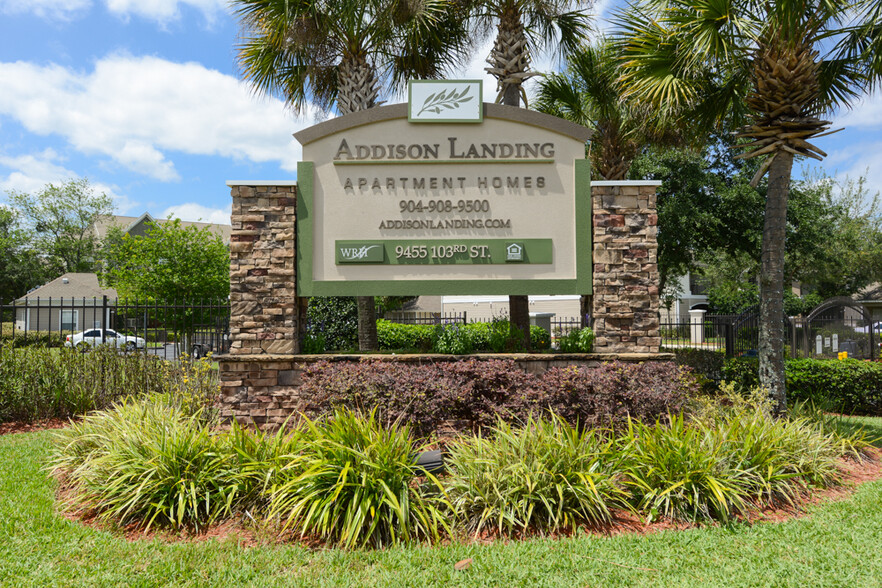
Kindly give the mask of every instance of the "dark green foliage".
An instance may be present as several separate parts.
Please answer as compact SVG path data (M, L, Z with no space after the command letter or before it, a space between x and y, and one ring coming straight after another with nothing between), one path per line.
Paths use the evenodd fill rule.
M711 392L718 382L723 379L723 369L726 359L724 352L703 349L687 348L674 348L673 351L677 365L688 366L701 381L702 388L706 392Z
M465 431L491 427L501 418L508 422L524 422L531 416L553 411L572 425L621 423L629 417L654 421L680 409L688 395L697 391L697 385L689 370L679 368L671 363L649 362L641 364L608 363L594 369L554 368L539 376L525 373L513 360L469 360L423 365L383 361L352 363L321 362L313 365L304 374L300 391L309 401L308 412L313 415L327 414L339 406L364 410L377 410L377 417L383 422L409 422L418 436L429 436L443 427Z
M851 359L843 360L821 360L800 359L788 361L786 365L788 395L795 400L820 402L827 399L835 403L837 410L849 414L882 415L882 363Z
M346 350L357 346L358 311L355 298L349 297L314 297L309 300L307 315L308 322L306 331L314 337L320 334L325 338L325 351L334 350Z
M882 415L882 363L851 359L837 360L794 359L785 361L788 397L795 401L812 402L820 404L829 404L832 409L848 414ZM758 363L756 359L733 359L727 361L724 370L724 378L745 390L759 386Z
M723 379L727 382L734 383L739 390L747 391L759 387L758 363L758 359L754 358L731 358L726 360L723 369Z

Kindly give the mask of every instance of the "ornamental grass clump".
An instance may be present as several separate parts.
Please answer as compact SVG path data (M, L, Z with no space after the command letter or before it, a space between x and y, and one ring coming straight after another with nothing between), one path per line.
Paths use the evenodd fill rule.
M775 418L771 414L772 404L764 390L756 389L741 395L730 385L724 385L718 397L701 399L693 403L688 416L670 417L670 424L631 422L627 436L622 437L622 451L628 454L627 482L638 509L648 514L650 519L661 516L694 521L709 519L723 521L766 505L795 504L796 499L810 489L827 487L838 482L840 475L840 458L860 457L868 445L862 433L847 435L806 417Z
M432 475L415 465L416 450L408 426L396 424L384 427L377 419L374 411L365 417L342 408L323 421L307 421L303 435L306 440L299 455L293 456L280 471L281 480L272 490L269 511L271 517L279 519L284 529L290 529L305 537L317 538L345 548L368 546L381 547L423 539L438 540L442 528L448 530L448 511L440 484Z
M574 529L583 524L608 523L611 519L611 509L627 507L627 494L621 487L619 457L615 452L612 443L596 430L578 430L557 417L529 421L521 428L514 428L501 420L491 432L492 436L466 438L451 444L448 462L450 477L444 481L458 519L475 535L488 532L510 535L529 531L550 532Z
M704 519L727 520L735 513L744 512L748 505L749 483L745 474L728 466L726 447L713 428L697 421L691 422L681 415L672 415L667 423L646 424L631 420L626 434L620 440L620 451L629 457L625 467L627 484L637 509L647 514L649 520L665 518L695 521Z
M186 415L178 404L159 397L145 399L129 399L111 410L93 412L59 433L51 463L55 473L73 487L71 506L95 512L104 520L123 525L133 523L148 529L156 525L198 530L231 513L241 495L247 493L238 464L199 414Z

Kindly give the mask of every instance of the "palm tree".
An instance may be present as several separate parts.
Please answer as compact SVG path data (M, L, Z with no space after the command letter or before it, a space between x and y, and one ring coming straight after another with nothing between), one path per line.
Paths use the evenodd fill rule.
M589 45L583 45L567 57L567 69L562 73L549 73L540 81L534 108L539 111L566 119L595 130L589 149L589 157L592 162L592 170L603 180L625 180L634 159L647 146L678 146L686 143L684 132L689 130L676 127L679 122L676 117L662 117L659 110L633 96L628 96L621 80L622 69L616 45L606 40L602 39Z
M588 150L588 156L592 163L592 170L603 180L625 180L635 158L647 145L666 146L679 146L685 143L682 129L677 128L678 118L661 115L659 110L633 96L627 96L621 80L621 60L616 45L605 39L598 40L580 47L568 56L566 71L548 74L540 82L534 108L542 112L563 118L594 130L594 135ZM581 298L581 316L593 315L593 296L584 294Z
M334 105L341 116L380 105L381 85L385 82L392 88L399 88L410 78L438 78L447 68L460 64L466 56L467 38L460 6L448 0L423 0L419 3L402 0L233 0L234 9L240 20L243 40L238 49L238 59L243 77L257 92L281 96L297 113L310 103L327 110ZM360 296L358 300L359 319L358 334L360 350L377 350L376 314L374 297Z
M826 154L809 141L826 134L831 123L822 117L839 107L848 107L879 79L878 57L866 48L873 46L860 31L879 30L878 3L867 0L779 0L771 3L752 0L645 0L618 17L625 72L624 79L631 92L653 101L659 109L688 112L699 127L725 118L743 122L736 135L745 140L738 146L749 150L740 157L766 157L752 181L756 185L768 171L769 177L764 220L760 285L760 381L774 399L778 413L786 410L784 367L783 289L786 210L794 157L809 157L821 160Z
M573 3L566 0L469 0L471 4L472 18L478 32L488 32L496 24L496 38L487 62L491 66L485 69L497 79L498 93L496 102L512 106L528 105L523 82L539 73L530 71L531 53L553 46L564 52L575 50L584 38L588 28L589 21L584 9L591 5L591 0L577 0ZM528 295L510 295L509 300L511 325L521 333L523 346L530 349Z

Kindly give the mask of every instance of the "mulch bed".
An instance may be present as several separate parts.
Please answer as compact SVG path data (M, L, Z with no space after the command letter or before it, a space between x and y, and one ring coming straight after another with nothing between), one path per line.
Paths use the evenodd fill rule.
M30 422L31 423L21 422L10 422L0 423L0 435L36 432L51 429L60 429L66 427L70 424L70 420L54 418L45 420Z
M114 532L128 541L157 539L168 542L199 542L208 540L233 541L244 548L263 544L299 541L307 547L323 548L321 541L302 540L290 534L281 537L266 529L259 529L255 522L248 520L226 521L199 532L188 530L177 532L166 529L151 529L147 531L137 524L117 528L100 521L93 513L61 508L59 514L69 520L100 530ZM794 506L767 507L745 518L745 522L781 522L807 515L807 507L845 499L852 495L861 484L882 479L882 449L872 448L867 450L868 458L862 461L842 460L842 483L838 486L813 492L805 496ZM632 513L622 511L614 514L612 524L599 526L583 527L577 532L561 532L551 537L569 537L580 532L596 536L615 536L625 534L637 534L644 535L662 531L681 530L706 526L680 521L660 520L649 523ZM49 429L58 429L68 426L70 421L62 419L50 419L31 423L0 423L0 435L34 432ZM500 541L515 541L521 538L507 538L487 534L477 537L468 537L467 541L484 544ZM62 483L57 493L59 504L64 505L70 496L71 489Z

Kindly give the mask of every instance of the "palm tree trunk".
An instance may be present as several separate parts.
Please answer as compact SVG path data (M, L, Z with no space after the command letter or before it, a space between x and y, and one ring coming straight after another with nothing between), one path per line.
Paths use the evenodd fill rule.
M379 86L375 70L364 54L349 54L344 56L338 68L338 84L337 107L340 114L347 114L375 107L379 91ZM357 300L358 318L358 337L359 351L378 351L375 302L373 296L358 296Z
M375 300L373 296L359 296L357 299L358 321L358 342L360 351L376 351L378 347Z
M774 409L777 414L786 413L786 393L785 389L783 303L786 212L792 172L793 154L783 151L778 151L769 169L769 184L766 204L762 245L762 260L760 280L760 313L759 372L760 384L767 389L775 404Z
M520 343L526 350L530 351L530 338L529 301L527 295L510 295L509 300L510 322L511 334L520 338ZM502 90L502 104L516 107L520 106L521 91L520 85L510 84L505 84ZM521 34L523 34L522 27L521 28Z

